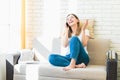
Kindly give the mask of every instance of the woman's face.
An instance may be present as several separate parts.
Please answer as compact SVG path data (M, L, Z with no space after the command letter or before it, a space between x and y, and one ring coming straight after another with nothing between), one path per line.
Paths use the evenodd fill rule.
M78 23L78 19L73 15L72 14L68 16L66 20L66 22L67 22L69 26L73 26Z

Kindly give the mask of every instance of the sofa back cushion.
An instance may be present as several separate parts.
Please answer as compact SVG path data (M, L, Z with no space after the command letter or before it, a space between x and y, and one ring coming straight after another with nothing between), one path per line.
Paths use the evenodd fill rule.
M95 39L90 39L88 42L87 48L88 52L88 54L90 57L90 63L88 64L99 65L105 65L106 63L106 53L109 49L110 48L109 43L110 43L109 39L105 39L93 38ZM50 53L46 48L42 46L40 42L36 39L35 39L33 43L34 46L33 46L37 51L38 49L38 53L41 53L39 54L45 57L46 55L47 54L49 55ZM53 41L52 47L52 51L50 52L56 53L60 53L61 47L60 43L60 39L58 38L54 38ZM44 50L44 53L46 53L46 54L44 54L43 53Z
M106 63L106 53L109 49L110 46L109 45L110 41L107 39L101 39L97 38L99 39L90 39L88 42L87 48L90 59L90 64L99 65L105 65Z

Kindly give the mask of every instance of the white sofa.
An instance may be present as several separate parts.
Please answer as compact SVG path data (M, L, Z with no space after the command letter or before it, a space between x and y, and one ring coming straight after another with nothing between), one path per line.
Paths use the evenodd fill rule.
M91 39L88 43L88 50L90 58L90 62L88 66L85 68L79 68L73 69L69 71L64 71L62 67L59 67L53 66L48 63L42 63L26 64L18 64L18 59L19 61L20 54L19 52L12 54L8 55L6 61L6 80L39 80L117 80L117 71L116 69L117 65L113 65L113 67L107 64L108 57L106 55L107 51L108 51L110 46L109 45L110 41L106 39ZM53 47L54 48L55 46L55 50L53 49L53 51L54 51L59 50L60 46L59 47L60 44L59 39L54 39ZM39 41L35 40L34 45L34 49L35 47L38 51L42 49L39 48L44 46L42 46L41 47ZM113 60L117 60L117 54L112 55L114 56L113 58L111 57L110 61L114 63L116 62ZM108 70L110 69L114 71L112 71ZM56 46L57 44L58 46Z

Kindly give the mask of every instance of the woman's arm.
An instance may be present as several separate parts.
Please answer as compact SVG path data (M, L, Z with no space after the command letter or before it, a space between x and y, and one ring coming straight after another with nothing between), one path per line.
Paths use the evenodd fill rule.
M89 36L85 35L85 30L81 32L82 36L82 42L83 46L87 46L87 43L89 39Z
M85 33L85 30L88 24L88 20L87 19L85 25L83 25L81 30L82 38L82 42L83 46L86 46L89 39L89 35L88 37Z
M66 27L62 35L62 45L65 47L67 47L69 43L68 33L69 29L70 28Z

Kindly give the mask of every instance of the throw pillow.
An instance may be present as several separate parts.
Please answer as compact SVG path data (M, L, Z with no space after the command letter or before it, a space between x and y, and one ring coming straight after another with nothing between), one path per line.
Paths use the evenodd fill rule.
M18 63L24 63L32 61L34 61L34 52L32 50L28 49L24 49L20 51L20 55L21 53L20 58L18 61Z

